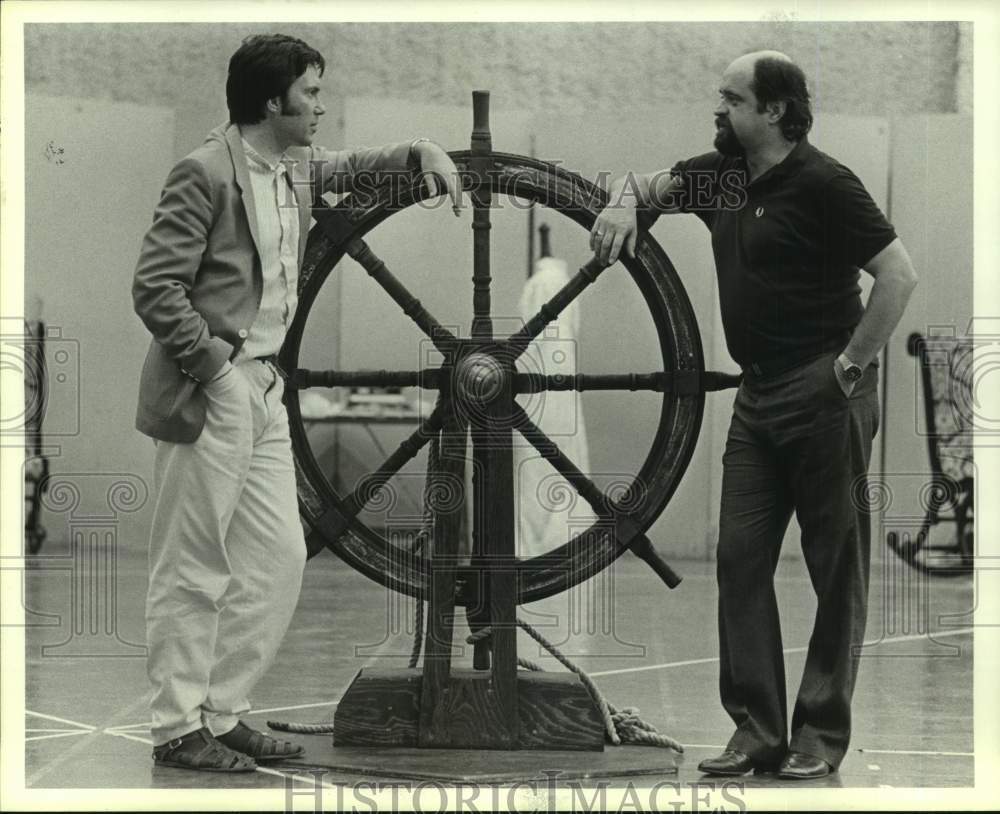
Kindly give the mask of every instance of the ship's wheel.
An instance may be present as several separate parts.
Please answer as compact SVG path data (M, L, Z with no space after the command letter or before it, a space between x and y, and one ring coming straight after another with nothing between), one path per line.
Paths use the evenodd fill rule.
M312 231L300 275L298 311L281 354L282 367L291 373L287 400L303 516L310 528L310 555L327 546L368 577L411 596L426 597L429 574L426 559L401 556L398 547L357 518L364 507L393 476L446 426L458 431L471 424L474 454L489 474L475 480L475 489L501 489L499 467L509 471L510 432L519 432L592 505L597 523L546 555L518 562L519 603L547 597L580 582L615 560L663 511L683 476L699 435L705 391L732 385L731 377L704 372L698 326L687 294L665 252L648 233L638 240L634 260L623 255L620 262L637 286L653 320L663 362L663 371L549 376L517 372L514 363L557 314L591 285L606 269L594 258L523 329L508 337L493 336L490 309L489 204L492 195L511 195L543 205L589 229L608 199L605 192L574 173L529 157L493 152L474 131L472 151L451 153L474 203L473 325L468 340L448 332L364 242L365 236L393 214L422 200L427 193L417 178L410 187L389 184L314 212L318 224ZM336 266L347 255L362 265L379 288L400 306L400 319L412 319L445 358L440 368L408 371L345 371L300 369L297 358L312 306ZM514 396L543 390L606 390L663 392L658 426L631 488L615 496L604 495L534 424L517 403ZM437 405L411 436L349 494L338 494L318 463L302 421L297 389L312 386L424 387L438 392ZM502 519L498 494L470 495L474 509L489 507L489 517L473 518L474 538L488 525L513 528L513 504L509 501ZM441 505L459 511L452 498L458 487L454 467L439 489ZM460 585L473 585L475 569L460 569L456 575ZM455 599L464 605L473 599L472 592L460 590Z
M656 554L644 533L664 509L681 480L698 440L705 391L732 386L736 377L705 372L698 328L690 301L665 251L644 231L632 257L620 261L630 278L615 282L636 285L653 321L663 365L661 371L595 372L563 377L517 371L516 362L551 321L607 269L594 257L532 318L510 336L495 336L491 311L490 206L494 195L513 196L548 207L589 230L607 200L606 193L578 175L539 160L493 151L488 120L488 92L475 92L471 151L451 153L473 203L472 323L466 339L445 328L367 245L364 237L393 215L427 196L419 179L350 195L335 206L318 206L300 277L298 310L279 359L289 381L286 400L297 472L301 512L308 525L310 554L329 547L358 571L389 588L430 602L418 745L468 745L502 749L518 744L514 617L515 606L562 592L601 571L629 548L648 562L672 588L680 579ZM406 371L316 370L298 366L303 334L319 292L345 255L360 263L377 286L399 306L399 318L412 320L444 358L440 367ZM537 427L515 396L548 390L649 391L663 393L658 422L648 453L631 485L618 494L605 494ZM412 434L349 493L338 493L319 465L304 427L298 392L306 387L418 387L436 391L437 403ZM598 520L589 528L542 556L519 560L514 555L515 515L511 434L520 433L589 504ZM358 516L395 474L429 444L435 464L428 496L433 512L432 551L404 549L364 523ZM482 714L498 722L484 729L479 719L460 724L448 717L449 672L453 606L464 605L472 627L492 626L493 675ZM472 554L467 564L458 559L458 540L466 498L472 501ZM467 438L472 438L472 495L464 495ZM491 659L477 652L476 667L487 668ZM525 695L521 707L533 707L534 701ZM347 702L337 713L347 717ZM398 689L410 679L400 675Z

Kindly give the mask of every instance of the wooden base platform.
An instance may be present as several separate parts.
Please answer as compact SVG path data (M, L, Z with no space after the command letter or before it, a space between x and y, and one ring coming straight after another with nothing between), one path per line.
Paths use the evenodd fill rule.
M366 668L358 673L338 706L334 721L334 744L338 747L372 747L391 748L426 747L426 740L421 737L421 705L423 676L419 669ZM599 711L583 683L575 673L547 672L520 672L517 676L517 718L515 750L601 751L604 747L604 724ZM506 727L506 722L495 720L497 710L491 702L494 690L490 671L460 669L451 671L442 702L424 717L440 736L431 746L444 745L451 749L499 749L494 733Z
M404 780L438 781L448 784L484 784L534 781L540 785L550 782L561 784L566 781L637 776L676 776L678 771L678 757L672 749L644 746L609 746L602 752L519 750L497 750L354 747L321 746L318 738L309 738L306 760L282 762L279 769L284 773L321 771L332 774Z

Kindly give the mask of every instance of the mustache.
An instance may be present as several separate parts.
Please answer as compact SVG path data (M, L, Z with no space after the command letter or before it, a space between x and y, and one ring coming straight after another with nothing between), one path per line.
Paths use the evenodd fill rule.
M730 127L729 122L727 118L721 117L715 117L715 123L716 127Z

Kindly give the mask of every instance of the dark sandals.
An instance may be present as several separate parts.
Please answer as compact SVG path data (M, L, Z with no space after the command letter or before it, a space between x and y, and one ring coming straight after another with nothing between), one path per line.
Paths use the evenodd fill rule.
M153 748L153 757L155 765L160 766L218 772L251 772L257 770L257 764L253 758L231 748L212 736L207 728L202 728Z
M249 727L240 721L233 730L221 735L215 736L217 740L225 746L249 756L259 762L275 761L299 757L304 754L304 748L300 745L284 740L279 740Z

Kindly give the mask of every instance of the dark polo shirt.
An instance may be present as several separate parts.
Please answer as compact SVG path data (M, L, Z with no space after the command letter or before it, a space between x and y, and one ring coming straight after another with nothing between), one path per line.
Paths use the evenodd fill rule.
M859 270L897 236L858 178L846 167L802 140L782 162L748 184L745 159L712 152L677 163L670 172L681 177L684 189L670 202L684 212L694 213L710 228L718 277L722 319L730 356L741 365L805 356L812 350L841 350L864 312L860 298Z

